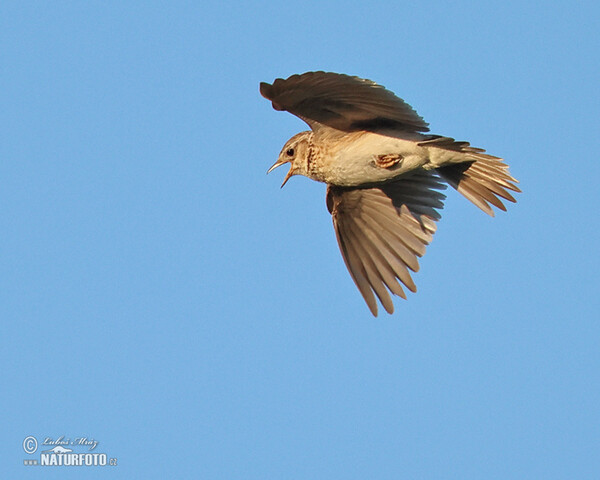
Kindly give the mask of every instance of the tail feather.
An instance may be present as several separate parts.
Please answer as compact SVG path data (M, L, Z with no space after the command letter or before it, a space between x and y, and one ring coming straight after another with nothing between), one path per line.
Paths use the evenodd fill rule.
M506 212L505 206L501 199L515 203L517 201L509 191L520 193L521 191L515 184L519 182L509 174L508 167L500 158L485 154L484 150L472 147L466 142L455 142L451 139L443 138L445 140L435 139L436 146L466 153L471 160L461 163L452 164L436 168L439 175L460 193L489 215L494 216L492 205Z

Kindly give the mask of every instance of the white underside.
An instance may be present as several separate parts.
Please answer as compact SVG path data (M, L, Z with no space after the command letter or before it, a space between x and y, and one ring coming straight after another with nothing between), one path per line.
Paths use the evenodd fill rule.
M403 138L367 132L360 132L356 134L351 134L341 142L335 142L337 147L327 146L328 153L326 161L326 167L316 173L313 179L340 186L356 186L370 183L387 181L407 173L418 168L432 169L451 162L464 161L463 154L438 148L417 146L428 137L420 134L404 134ZM402 158L398 164L388 168L377 166L376 157L387 154L399 154Z

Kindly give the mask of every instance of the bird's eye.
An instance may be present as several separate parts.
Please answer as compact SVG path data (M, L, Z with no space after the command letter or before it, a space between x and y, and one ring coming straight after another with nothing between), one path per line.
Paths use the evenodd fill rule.
M290 157L294 156L294 150L295 149L291 148L286 151L286 155Z

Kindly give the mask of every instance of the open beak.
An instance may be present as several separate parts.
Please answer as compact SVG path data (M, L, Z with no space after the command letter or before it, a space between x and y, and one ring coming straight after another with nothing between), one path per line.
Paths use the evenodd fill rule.
M290 164L290 168L287 174L284 179L282 184L280 188L284 188L283 187L287 182L294 174L295 169L294 169L293 165ZM280 166L286 163L291 163L287 161L282 161L278 160L277 162L268 169L267 174L268 174L275 169Z

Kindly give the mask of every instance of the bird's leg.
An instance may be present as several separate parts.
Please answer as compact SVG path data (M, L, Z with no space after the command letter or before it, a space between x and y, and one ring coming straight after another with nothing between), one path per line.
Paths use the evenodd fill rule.
M402 156L399 154L385 154L381 155L377 155L374 157L376 165L382 168L390 168L398 163L402 160Z

